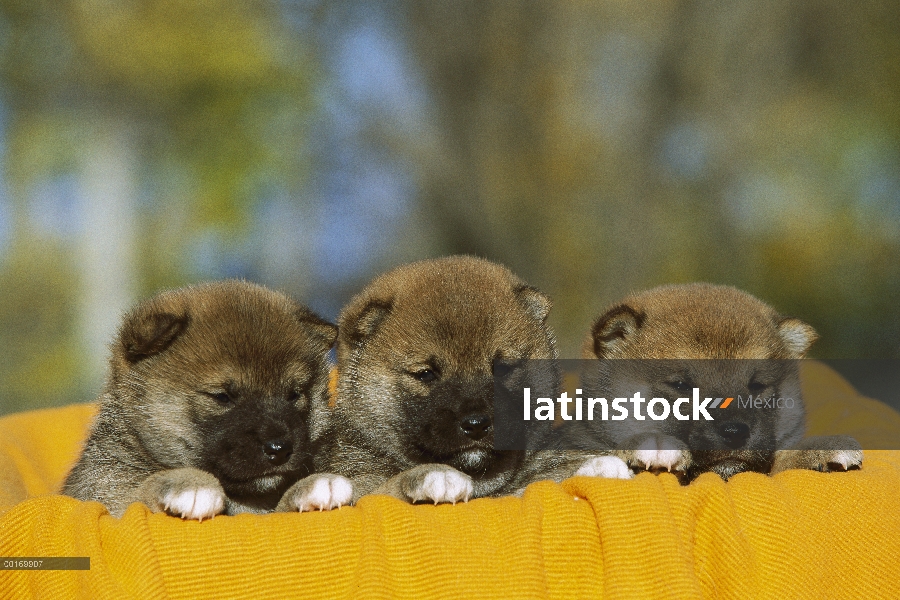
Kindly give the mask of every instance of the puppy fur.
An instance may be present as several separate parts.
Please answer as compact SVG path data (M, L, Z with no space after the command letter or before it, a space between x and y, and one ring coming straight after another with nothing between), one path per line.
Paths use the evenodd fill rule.
M312 471L311 420L315 419L317 407L327 402L328 363L325 355L336 338L336 328L287 296L254 284L238 281L222 281L167 291L143 302L126 315L111 349L108 379L99 400L100 409L81 457L68 476L62 492L78 499L100 501L117 517L135 500L154 510L188 518L201 519L224 513L273 511L290 486ZM335 480L324 474L297 485L281 510L302 510L302 493L311 491L323 477L328 485Z
M794 467L825 471L858 468L863 456L858 442L846 436L803 439L805 424L798 369L793 359L801 359L818 336L812 327L798 319L781 315L763 301L732 287L699 283L659 287L627 297L604 312L595 322L584 342L583 358L600 359L786 359L766 362L742 361L710 361L707 369L703 360L693 365L695 373L669 372L683 367L684 362L675 367L665 362L604 361L605 367L588 372L587 385L616 397L628 393L621 386L633 388L638 381L647 398L686 396L694 385L705 394L731 395L735 394L790 397L796 400L796 410L730 410L729 422L630 420L631 430L605 428L606 444L623 449L617 453L633 470L672 471L691 479L703 471L713 471L725 478L746 470L773 473ZM795 449L774 451L775 447Z
M511 493L540 478L560 478L575 471L567 458L549 453L506 452L493 450L494 369L526 359L556 359L555 339L546 322L552 303L546 296L499 265L474 257L456 256L407 264L377 278L346 306L339 317L338 360L338 395L328 440L316 468L353 479L356 497L368 493L389 494L409 502L452 502Z

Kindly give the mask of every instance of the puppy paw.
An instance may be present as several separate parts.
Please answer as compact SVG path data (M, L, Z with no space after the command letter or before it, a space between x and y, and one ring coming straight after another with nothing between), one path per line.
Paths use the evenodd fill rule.
M294 511L303 512L315 510L329 510L350 504L353 494L353 483L348 479L339 475L331 474L317 474L304 478L293 485L285 492L276 509L277 512L290 512Z
M841 472L860 469L862 465L863 453L861 446L854 438L847 436L817 436L802 440L795 449L783 450L776 452L774 463L771 470L772 474L791 469L800 469L813 470L821 472Z
M185 519L203 520L224 512L226 496L218 480L210 473L192 468L182 468L159 472L147 478L139 488L139 498L155 512L163 512Z
M862 450L832 450L824 452L824 454L818 462L817 469L824 472L857 470L861 467L863 455Z
M196 519L201 521L205 518L211 518L223 511L225 496L221 489L210 487L201 487L181 490L173 490L161 499L160 502L168 514L186 519Z
M625 450L618 453L634 472L647 471L655 474L666 472L682 475L686 473L692 462L691 455L685 444L674 437L663 435L648 435L633 440L627 446L635 449Z
M616 456L598 456L585 461L575 473L576 476L581 476L596 477L618 479L631 479L634 475L624 460Z
M471 477L449 466L437 464L433 465L422 465L406 472L401 488L410 502L455 503L461 501L466 503L474 491L474 485Z

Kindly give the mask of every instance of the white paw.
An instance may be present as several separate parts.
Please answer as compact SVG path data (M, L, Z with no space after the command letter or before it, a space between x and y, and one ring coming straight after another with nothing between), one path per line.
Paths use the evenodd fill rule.
M634 475L625 462L617 456L599 456L587 460L575 473L576 476L583 476L607 478L618 479L631 479Z
M412 490L411 497L413 502L422 501L432 501L436 504L441 503L455 503L459 501L467 502L474 490L472 479L463 473L455 471L433 471L426 474L419 485Z
M634 462L649 471L673 471L684 470L689 461L684 450L677 445L681 443L669 437L650 437L643 441L634 453Z
M324 475L322 476L313 476L314 478L304 490L296 494L291 500L291 504L300 512L316 510L330 510L350 503L353 493L353 484L349 479L336 475Z
M635 451L635 457L636 461L644 465L647 470L660 469L664 469L670 471L677 465L682 462L683 455L681 450L642 450Z
M188 519L196 519L201 521L205 518L211 518L223 511L225 498L220 489L200 487L199 488L176 490L168 493L161 501L166 513Z
M834 463L842 466L844 471L846 471L852 468L857 468L861 465L863 452L859 450L839 450L841 451L836 451L829 457L828 464Z

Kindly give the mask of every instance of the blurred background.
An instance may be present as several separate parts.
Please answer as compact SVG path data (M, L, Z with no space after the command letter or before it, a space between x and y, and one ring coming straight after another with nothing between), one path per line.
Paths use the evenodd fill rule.
M0 0L0 413L92 400L102 384L107 348L123 309L160 289L208 279L242 277L290 292L329 319L373 276L404 261L464 252L499 261L555 298L551 319L564 357L577 357L582 336L601 309L630 291L673 282L703 280L737 285L813 325L821 334L814 356L900 358L900 5L892 0L859 2L758 0L732 1L316 0Z

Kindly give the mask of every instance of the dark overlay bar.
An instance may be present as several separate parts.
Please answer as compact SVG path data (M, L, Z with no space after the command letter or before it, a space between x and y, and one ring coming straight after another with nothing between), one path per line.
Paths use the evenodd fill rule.
M90 570L90 557L0 557L0 570Z
M747 451L770 453L781 450L899 450L900 446L900 359L831 360L826 366L816 361L764 359L665 359L568 360L522 360L494 372L494 449L499 451L578 450L599 452L656 449L659 444L681 446L694 451L726 452ZM847 389L838 373L872 395L871 399Z

